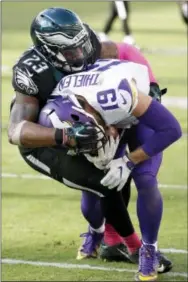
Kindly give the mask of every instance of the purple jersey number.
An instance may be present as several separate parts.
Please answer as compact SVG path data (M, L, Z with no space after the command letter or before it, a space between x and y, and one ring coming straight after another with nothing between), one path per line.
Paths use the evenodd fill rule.
M118 107L116 93L114 89L110 89L102 91L101 91L97 93L97 100L98 102L101 106L103 110L108 110L117 109Z
M111 88L97 93L97 100L98 102L101 106L103 110L111 110L119 108L117 101L117 98L115 89ZM112 67L120 64L124 64L128 62L126 61L114 60L106 59L102 59L104 60L99 60L94 64L90 66L89 65L89 70L94 70L102 72L105 71L109 70ZM122 81L121 81L118 88L121 88ZM126 101L124 97L124 103L122 104L126 104Z
M111 88L103 91L99 91L97 94L97 100L98 102L101 106L103 110L111 110L119 108L117 101L117 98L115 89ZM127 81L124 79L120 81L118 88L120 90L126 90L129 94L130 92L130 87L128 87ZM121 103L124 105L128 104L127 103L127 101L125 97L120 93L122 99Z

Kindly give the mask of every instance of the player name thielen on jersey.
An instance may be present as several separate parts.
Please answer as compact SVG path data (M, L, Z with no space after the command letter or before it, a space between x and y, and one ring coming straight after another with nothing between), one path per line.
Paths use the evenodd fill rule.
M92 73L88 74L84 74L72 75L66 77L62 80L61 81L59 85L59 90L60 90L71 87L81 87L94 86L98 84L98 79L100 75L100 73Z
M98 112L99 112L107 124L113 124L120 128L130 127L132 124L137 123L137 119L130 114L137 105L137 90L146 95L149 95L149 88L150 82L147 67L139 64L117 60L100 60L95 64L93 65L89 71L71 75L64 77L59 83L53 92L51 97L60 95L64 96L76 94L84 97L89 104ZM136 86L135 88L134 82Z

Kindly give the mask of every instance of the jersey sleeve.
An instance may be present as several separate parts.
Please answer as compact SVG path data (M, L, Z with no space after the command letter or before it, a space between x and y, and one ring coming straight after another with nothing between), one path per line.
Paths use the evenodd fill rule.
M39 91L37 84L35 80L37 80L34 78L36 78L34 74L30 72L29 71L27 68L20 65L16 65L13 69L12 81L12 85L15 91L17 91L23 94L36 97L38 95Z
M138 102L138 93L134 79L122 79L118 87L118 94L119 106L129 115L130 115L136 106Z
M140 64L136 64L132 63L133 65L133 79L135 80L138 91L145 95L149 95L150 87L150 83L149 72L147 66L142 65Z
M138 64L131 63L132 67L132 74L129 78L127 82L128 85L127 90L127 95L131 95L131 99L128 99L127 97L127 110L130 115L132 112L136 107L138 103L138 93L144 94L145 95L149 95L150 87L150 82L148 70L146 66Z

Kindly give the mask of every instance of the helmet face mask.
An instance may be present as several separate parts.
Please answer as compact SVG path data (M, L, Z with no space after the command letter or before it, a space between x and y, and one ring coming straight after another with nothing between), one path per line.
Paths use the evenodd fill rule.
M64 70L68 72L74 72L83 70L86 67L87 63L87 58L91 56L93 51L91 43L88 37L89 36L85 36L78 44L74 44L66 47L62 47L58 49L58 52L56 56L59 63L62 63Z
M79 95L75 94L75 97L78 102L86 114L88 114L92 116L94 120L97 125L103 128L104 132L108 131L107 130L107 126L104 120L100 114L100 113L95 110L86 100L84 97Z
M57 68L61 71L70 72L75 72L83 70L87 67L87 59L92 56L94 50L91 43L90 38L89 32L76 14L68 10L60 8L52 8L44 11L39 14L34 20L31 26L31 36L35 46L38 47L48 60Z
M78 154L81 153L86 153L97 154L97 151L105 144L107 140L107 136L103 127L99 124L94 115L87 112L82 108L80 103L73 94L69 96L60 96L54 100L48 102L43 108L40 113L38 123L46 127L52 127L61 129L65 127L74 125L74 126L82 127L82 125L86 125L94 129L92 137L90 141L86 142L84 148L77 147L72 149ZM99 140L101 145L99 147Z

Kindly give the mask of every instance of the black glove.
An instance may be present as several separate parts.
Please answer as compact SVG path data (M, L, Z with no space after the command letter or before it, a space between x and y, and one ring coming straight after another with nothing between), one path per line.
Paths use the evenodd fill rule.
M76 122L70 127L62 129L56 129L55 138L57 146L58 145L63 145L69 148L74 150L77 154L82 153L89 153L97 150L97 145L99 140L100 141L104 142L105 136L103 131L97 126L90 123L89 122L84 124L79 122Z
M160 102L161 102L161 96L167 93L167 88L160 90L159 85L156 83L152 83L154 82L150 83L150 89L149 96L150 96L154 99Z

